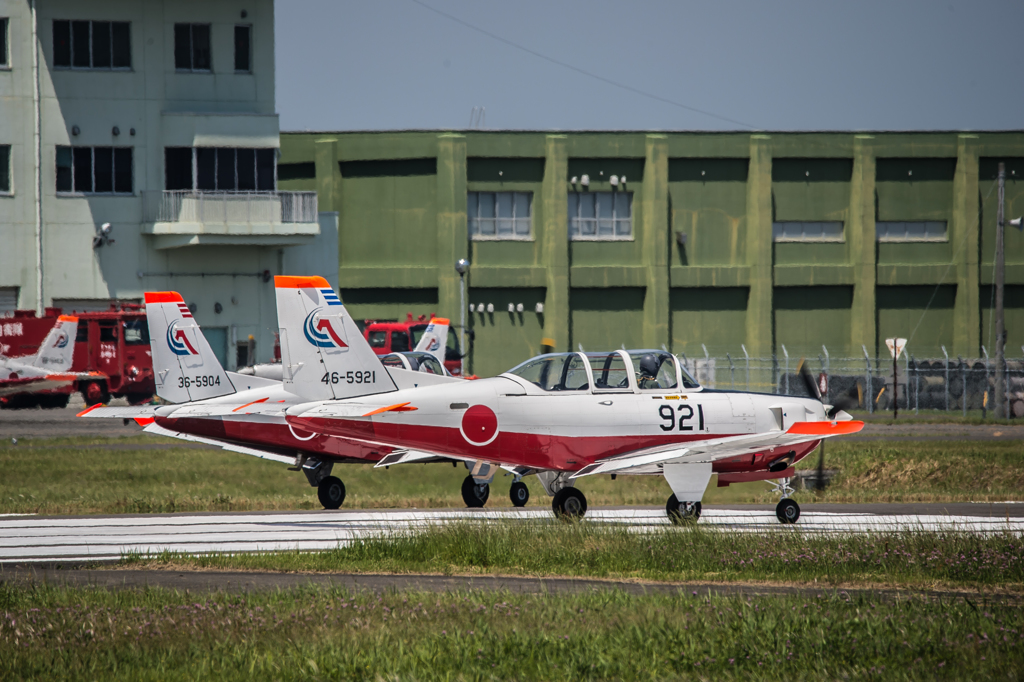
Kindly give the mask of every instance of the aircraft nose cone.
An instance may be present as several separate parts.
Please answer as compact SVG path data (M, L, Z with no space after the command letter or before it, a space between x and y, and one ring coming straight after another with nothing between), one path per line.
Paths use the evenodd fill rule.
M494 440L498 431L497 417L494 411L483 405L475 405L466 410L463 416L460 429L463 436L468 442L474 445L485 445Z

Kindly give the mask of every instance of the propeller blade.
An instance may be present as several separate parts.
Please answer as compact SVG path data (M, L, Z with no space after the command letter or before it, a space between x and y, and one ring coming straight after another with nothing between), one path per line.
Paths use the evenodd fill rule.
M825 442L823 439L819 446L819 458L817 470L816 489L816 493L820 495L824 490L824 480L823 482L824 474Z
M822 397L817 382L811 374L806 362L804 358L802 358L798 366L797 370L804 382L808 393L820 401L822 401Z

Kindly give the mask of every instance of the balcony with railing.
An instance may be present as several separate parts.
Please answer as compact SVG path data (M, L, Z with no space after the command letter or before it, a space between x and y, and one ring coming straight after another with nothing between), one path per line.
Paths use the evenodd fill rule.
M163 190L143 192L143 233L155 237L157 248L175 248L194 245L245 245L284 246L306 243L320 233L316 192Z

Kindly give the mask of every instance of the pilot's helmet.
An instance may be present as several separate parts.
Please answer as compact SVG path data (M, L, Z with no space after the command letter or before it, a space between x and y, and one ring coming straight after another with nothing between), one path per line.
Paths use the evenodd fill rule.
M657 357L653 354L646 354L641 357L639 364L639 372L641 376L656 377L660 367Z

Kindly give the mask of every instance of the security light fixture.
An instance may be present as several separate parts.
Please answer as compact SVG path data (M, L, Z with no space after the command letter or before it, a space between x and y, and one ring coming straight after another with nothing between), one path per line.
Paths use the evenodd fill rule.
M626 176L624 175L623 174L620 178L620 182L623 186L626 184L627 180Z
M509 303L507 307L508 308L508 312L511 313L515 312L515 304L513 303Z
M108 221L97 228L93 241L93 248L99 248L103 246L112 244L116 241L110 238L112 230L111 224Z
M590 179L588 174L583 174L580 180L580 184L585 187L588 187L590 183Z
M524 307L523 303L519 303L517 304L516 305L516 312L521 313L524 311Z
M578 178L577 176L572 176L572 177L570 180L570 184L574 185L577 184Z
M455 265L455 269L460 276L464 275L469 269L471 264L469 260L462 258L457 261Z
M612 175L609 179L610 185L614 187L618 186L619 182L619 179L617 175Z
M494 311L494 307L493 303L488 303L487 306L487 312L489 313L493 313Z
M1010 220L1009 223L1010 225L1018 228L1019 229L1024 229L1024 224L1022 224L1022 217L1018 217L1018 218Z

